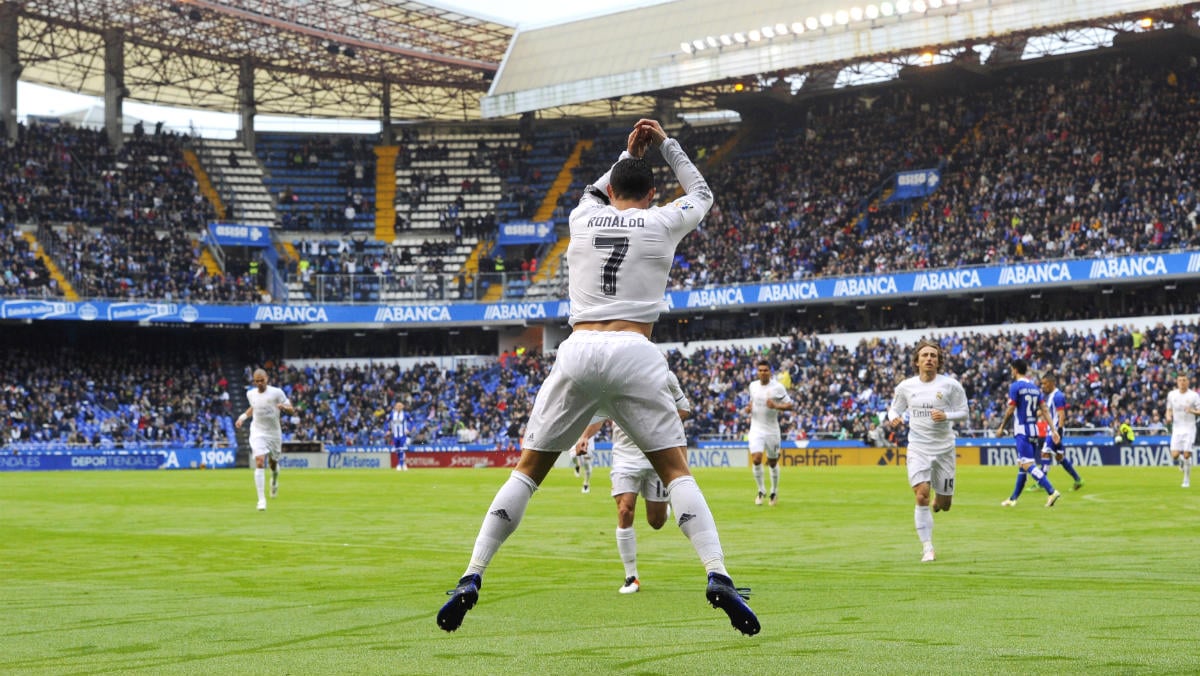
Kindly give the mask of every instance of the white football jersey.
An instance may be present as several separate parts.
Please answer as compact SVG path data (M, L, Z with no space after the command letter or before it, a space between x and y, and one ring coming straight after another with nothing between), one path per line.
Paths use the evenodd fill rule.
M749 385L749 394L751 405L749 434L778 436L780 432L778 420L779 410L767 407L767 401L773 401L779 404L793 403L784 386L773 378L765 386L757 378Z
M661 153L686 191L685 195L665 206L619 211L599 196L606 195L611 170L585 190L580 203L570 214L570 241L567 253L571 326L580 321L624 320L653 323L666 308L664 294L676 246L683 237L697 227L713 204L713 197L705 180L675 140L669 138L660 145ZM632 157L627 151L622 153L621 159Z
M640 450L615 422L613 426L612 467L614 471L633 471L652 468L651 464L641 449ZM678 410L691 411L693 407L681 387L679 380L674 373L668 372L668 388Z
M247 391L247 398L253 411L250 429L250 438L265 438L282 439L279 404L291 404L282 390L269 384L261 394L256 387Z
M1196 415L1188 411L1188 409L1200 408L1200 393L1191 389L1181 393L1176 387L1170 391L1167 397L1167 408L1172 411L1173 426L1196 426Z
M951 420L935 421L930 417L933 410L938 409L957 418L965 417L968 410L968 401L961 384L953 378L939 373L931 382L923 383L918 375L902 381L896 388L894 399L889 410L889 419L900 417L907 411L909 416L908 452L936 453L954 452L956 435Z

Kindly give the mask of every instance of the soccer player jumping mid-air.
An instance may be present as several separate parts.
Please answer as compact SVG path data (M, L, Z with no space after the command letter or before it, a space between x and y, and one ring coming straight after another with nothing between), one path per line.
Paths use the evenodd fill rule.
M759 621L729 577L713 514L688 467L683 423L667 390L668 368L664 354L650 340L652 325L666 308L663 294L678 241L697 227L714 202L707 183L675 139L669 139L657 121L642 119L629 132L626 151L605 175L588 187L569 218L570 240L567 252L571 334L559 347L554 365L536 395L518 464L487 510L466 570L436 617L439 628L454 632L477 601L484 573L495 553L519 525L530 500L562 450L572 447L599 410L612 419L646 455L664 484L678 526L691 542L708 575L706 597L712 605L724 611L734 627L748 636L760 632ZM663 207L651 206L655 193L653 171L643 156L649 147L658 148L686 194Z

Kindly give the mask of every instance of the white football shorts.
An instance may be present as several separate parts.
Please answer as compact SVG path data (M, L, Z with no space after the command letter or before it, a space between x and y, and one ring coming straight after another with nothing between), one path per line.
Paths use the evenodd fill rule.
M956 467L956 453L952 450L946 452L929 454L921 452L915 452L910 447L906 453L906 462L910 486L915 486L921 483L929 482L935 494L951 496L954 494L954 487Z
M668 496L666 488L662 483L656 471L651 468L639 470L623 470L615 469L610 472L612 487L611 496L616 496L627 493L635 493L640 495L648 502L668 502Z
M1170 450L1175 451L1185 451L1189 452L1193 450L1196 436L1196 429L1194 425L1186 425L1182 426L1176 426L1172 433L1170 446Z
M781 434L765 434L752 432L748 437L749 449L750 453L765 453L767 458L772 459L776 459L779 457L781 445Z
M257 457L267 455L272 459L276 460L280 457L281 451L281 440L264 437L251 437L249 441L252 457Z
M638 447L648 452L687 445L683 425L667 387L668 371L665 357L653 343L637 332L575 331L560 345L553 368L539 390L527 425L523 445L530 450L556 452L572 447L597 411L602 410L618 424Z

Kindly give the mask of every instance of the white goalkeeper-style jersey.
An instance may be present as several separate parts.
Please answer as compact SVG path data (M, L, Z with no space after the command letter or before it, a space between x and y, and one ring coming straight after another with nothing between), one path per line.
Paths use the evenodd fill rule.
M773 378L765 385L756 379L749 384L749 395L751 406L749 434L770 437L777 437L781 434L778 421L779 409L768 408L767 401L773 401L779 404L787 404L793 401L782 384Z
M247 398L253 413L249 433L250 438L255 439L261 438L278 440L282 438L279 404L290 404L286 394L279 388L268 385L262 393L255 387L247 391Z
M615 422L613 426L612 465L613 471L619 471L630 472L645 469L653 469L645 454L624 432ZM675 403L677 410L692 411L692 406L683 390L677 377L674 373L668 372L668 388Z
M713 204L713 198L707 183L676 141L668 138L659 149L687 194L665 206L621 211L607 203L607 191L611 170L586 189L579 204L570 214L570 241L567 252L569 272L570 325L585 321L623 320L653 323L666 308L664 293L676 246L683 237L697 227ZM633 157L625 150L620 159Z
M908 452L933 454L954 452L956 435L952 422L967 418L968 408L967 397L960 383L953 378L940 374L928 383L922 382L918 375L902 381L896 388L894 398L888 413L888 420L894 420L907 412L909 416ZM931 413L935 408L945 412L949 419L940 422L932 420Z

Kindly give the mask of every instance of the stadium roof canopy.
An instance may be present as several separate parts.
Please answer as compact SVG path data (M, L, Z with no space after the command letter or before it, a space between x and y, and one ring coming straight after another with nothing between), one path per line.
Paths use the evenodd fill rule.
M978 55L981 47L996 58L991 65L1020 59L1032 38L1053 35L1064 41L1097 42L1085 29L1095 28L1111 42L1112 34L1178 26L1196 33L1196 4L1157 0L831 0L680 0L518 33L488 96L481 101L485 118L609 100L614 112L630 94L652 94L668 100L677 111L715 104L711 95L758 78L779 79L808 76L810 87L836 87L841 70L891 60L896 67L921 64L912 60L924 51L958 55L968 48ZM1137 20L1150 17L1149 26Z
M1134 20L1141 16L1196 32L1196 4L1159 0L847 0L675 0L528 30L428 3L391 0L0 0L0 25L16 23L20 79L81 93L104 96L106 79L105 54L123 64L118 77L126 99L150 103L233 112L251 84L256 114L372 119L413 120L472 120L538 111L545 117L639 115L668 108L676 113L717 111L721 97L749 83L765 88L786 82L793 94L852 84L844 74L878 69L893 76L904 66L921 66L922 52L933 53L926 65L970 58L983 67L1021 59L1037 40L1096 44L1095 30L1106 36L1143 30Z
M252 69L255 108L261 114L381 119L386 81L392 119L478 119L479 98L486 92L515 31L512 26L419 2L400 0L25 0L0 2L0 20L15 10L18 26L21 79L89 95L104 96L106 45L123 53L123 84L128 99L157 104L227 111L238 111L239 76L244 67Z

